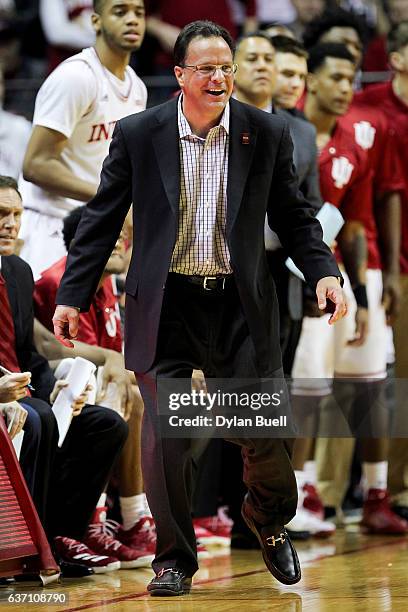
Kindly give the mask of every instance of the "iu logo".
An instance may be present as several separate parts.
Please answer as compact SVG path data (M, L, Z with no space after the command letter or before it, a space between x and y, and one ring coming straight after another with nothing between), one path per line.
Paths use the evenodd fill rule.
M374 141L376 133L376 129L367 121L363 121L354 124L355 136L356 143L365 150L372 148Z
M334 181L336 188L341 189L349 183L354 167L354 166L346 157L342 156L337 158L333 158L332 171L332 177Z

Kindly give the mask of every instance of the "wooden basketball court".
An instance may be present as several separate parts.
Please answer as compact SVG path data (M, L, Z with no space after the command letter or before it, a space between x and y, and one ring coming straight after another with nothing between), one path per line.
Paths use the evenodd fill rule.
M258 551L233 551L231 555L216 556L201 563L201 568L195 579L192 593L188 596L168 598L152 598L146 594L145 587L152 574L149 570L124 570L77 580L72 579L46 589L21 584L1 589L3 601L6 592L16 594L23 591L33 593L62 593L68 595L68 600L64 605L18 604L5 604L5 609L22 611L37 610L75 612L85 610L92 612L129 612L133 610L153 610L177 612L235 612L240 609L244 612L278 611L283 612L389 612L407 612L408 605L408 537L363 536L356 527L350 525L347 530L339 530L335 537L328 540L313 540L297 544L302 566L303 580L292 588L281 585L273 579L266 569Z

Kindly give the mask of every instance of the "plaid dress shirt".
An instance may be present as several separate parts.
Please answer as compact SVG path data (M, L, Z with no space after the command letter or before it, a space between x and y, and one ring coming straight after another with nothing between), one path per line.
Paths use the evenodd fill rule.
M181 183L179 209L179 223L176 243L174 248L170 271L187 275L212 276L231 273L230 256L226 240L227 189L230 108L228 103L218 125L212 128L205 139L193 134L182 110L182 96L179 97L178 108L179 145L181 166Z

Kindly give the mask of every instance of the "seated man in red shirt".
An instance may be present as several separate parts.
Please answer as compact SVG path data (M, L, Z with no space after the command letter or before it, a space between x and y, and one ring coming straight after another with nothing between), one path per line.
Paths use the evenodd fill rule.
M137 549L140 554L139 563L136 567L150 563L154 540L154 528L143 487L141 468L140 443L143 403L132 373L126 372L122 355L122 334L120 320L119 307L114 274L123 273L125 265L125 235L123 231L107 263L89 312L81 313L81 328L74 351L70 350L69 355L83 357L106 369L106 359L110 359L112 350L119 360L117 364L118 376L126 377L127 397L121 396L118 391L118 378L108 375L99 387L97 397L98 403L116 409L128 422L130 434L118 460L119 496L123 524L121 528L111 521L104 523L106 494L101 497L89 534L92 541L92 549L103 554L105 543L104 534L107 529L120 541ZM56 294L65 266L65 256L44 272L36 283L34 295L35 316L48 329L52 329L52 318ZM67 250L74 238L83 210L81 206L71 212L64 220L63 234Z

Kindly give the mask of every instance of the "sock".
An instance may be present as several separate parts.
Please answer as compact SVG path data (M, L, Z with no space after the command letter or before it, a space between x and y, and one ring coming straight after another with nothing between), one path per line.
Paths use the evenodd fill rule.
M152 516L149 505L147 499L145 492L144 494L143 492L144 500L144 512L145 516L152 518Z
M97 503L96 508L104 508L106 505L107 494L105 492L103 493L102 493Z
M107 495L104 491L101 495L98 501L91 519L90 524L99 523L105 522L106 518L106 501Z
M302 470L294 470L297 485L298 493L298 503L297 505L299 509L303 506L304 494L303 490L303 486L305 483L305 472Z
M374 488L377 489L386 490L387 488L388 462L386 461L372 463L364 462L363 465L363 472L365 484L365 490L367 491Z
M123 526L124 530L128 530L132 528L142 516L145 516L145 500L144 502L145 494L143 493L138 495L127 497L119 497Z
M305 478L305 482L306 482L315 486L317 483L317 470L316 463L314 460L310 460L305 462L304 468Z

